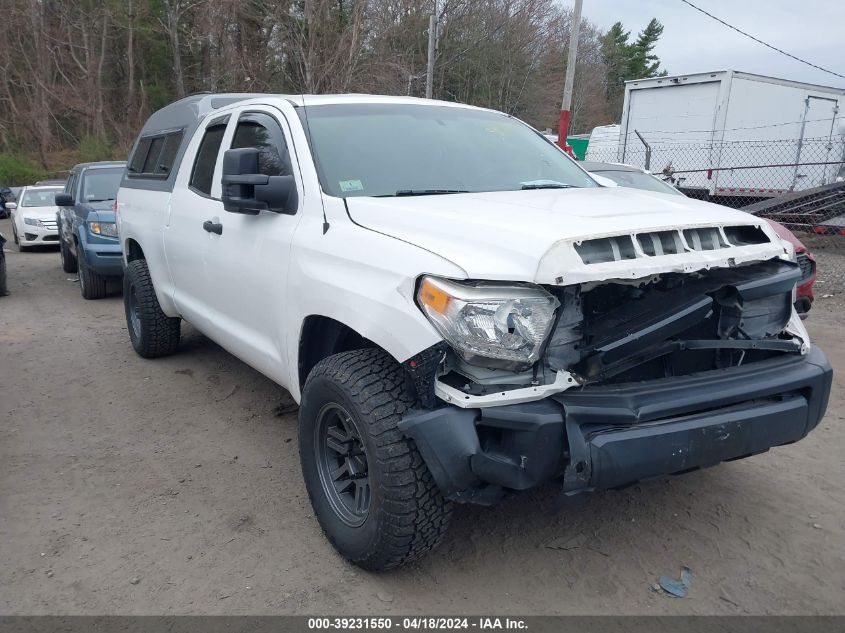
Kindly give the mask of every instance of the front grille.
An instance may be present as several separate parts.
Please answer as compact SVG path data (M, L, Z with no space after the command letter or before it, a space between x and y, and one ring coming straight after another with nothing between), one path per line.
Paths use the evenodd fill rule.
M47 241L52 242L60 240L58 235L46 235L48 236L44 236L42 241Z
M799 253L797 256L797 261L800 267L802 275L802 281L810 278L814 272L815 268L815 263L810 259L806 253Z
M54 231L57 230L58 226L56 221L52 220L41 220L41 224L45 229Z

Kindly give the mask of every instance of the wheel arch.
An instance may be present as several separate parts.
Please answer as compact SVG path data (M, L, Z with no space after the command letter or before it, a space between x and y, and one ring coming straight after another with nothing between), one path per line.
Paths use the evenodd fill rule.
M297 351L297 385L301 394L308 376L315 365L324 359L335 354L356 349L383 348L351 327L333 318L317 314L306 316L302 323Z
M137 260L146 259L143 250L138 242L131 238L125 240L124 249L124 254L126 263Z
M83 256L82 249L79 245L83 244L83 239L79 227L71 226L71 233L73 252L76 257L79 258Z

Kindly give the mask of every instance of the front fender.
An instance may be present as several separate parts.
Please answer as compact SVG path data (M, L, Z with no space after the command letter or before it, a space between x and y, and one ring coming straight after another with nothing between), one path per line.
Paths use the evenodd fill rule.
M351 328L386 351L398 361L402 362L440 341L441 337L416 305L414 296L419 275L426 273L465 279L465 271L445 259L412 245L358 226L348 221L333 222L329 231L324 236L320 225L304 219L298 230L298 238L291 256L291 274L289 278L287 346L290 376L297 376L299 338L305 318L315 315L329 317ZM291 380L290 391L297 401L300 395L298 381Z

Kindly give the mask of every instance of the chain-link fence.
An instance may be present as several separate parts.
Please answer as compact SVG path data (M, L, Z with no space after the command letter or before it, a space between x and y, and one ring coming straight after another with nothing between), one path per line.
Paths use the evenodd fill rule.
M640 138L631 134L626 142L588 146L586 156L587 161L622 163L645 168L690 196L738 208L752 205L760 215L775 214L777 218L799 230L819 232L838 232L845 229L845 141L843 137L692 143L663 138Z

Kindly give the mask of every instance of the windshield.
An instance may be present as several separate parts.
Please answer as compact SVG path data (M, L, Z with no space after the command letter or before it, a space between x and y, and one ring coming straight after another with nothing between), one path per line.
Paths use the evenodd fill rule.
M684 196L681 192L653 175L636 171L610 170L596 170L594 173L612 180L622 187L627 187L657 192Z
M21 201L21 207L44 207L55 206L55 195L63 190L59 188L53 188L49 189L30 189L25 192Z
M83 175L81 194L81 201L86 202L93 202L113 200L115 199L124 171L124 167L117 167L113 168L98 168L86 170Z
M403 104L339 104L307 107L307 119L299 107L299 114L310 133L312 148L324 192L337 197L415 195L467 192L506 191L535 188L596 187L596 183L559 149L523 123L499 113L458 107Z

